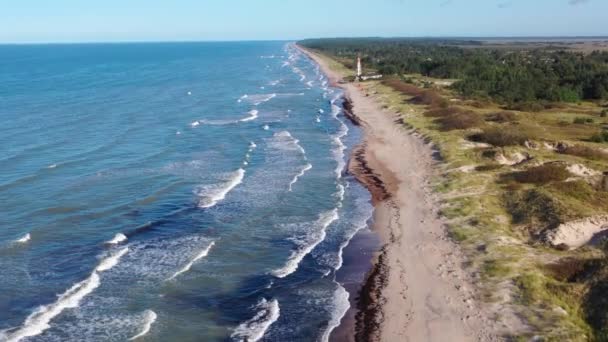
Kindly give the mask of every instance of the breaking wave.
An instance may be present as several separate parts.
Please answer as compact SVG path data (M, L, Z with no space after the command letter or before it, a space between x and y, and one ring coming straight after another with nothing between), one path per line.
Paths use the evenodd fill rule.
M228 180L224 183L219 186L216 186L212 188L204 187L199 187L196 191L196 195L200 197L198 205L199 208L210 208L214 206L225 198L227 194L231 191L243 181L245 175L245 171L243 168L239 168L238 170L231 174Z
M294 177L290 183L289 185L289 189L288 189L291 193L292 189L292 186L297 182L300 177L304 176L305 173L311 169L312 169L312 165L309 163L306 165L305 165L303 169L296 175Z
M327 227L335 221L339 219L337 207L332 210L321 214L318 219L304 237L299 239L297 238L293 239L298 245L297 249L292 252L284 266L273 271L272 274L279 278L283 278L291 274L296 271L304 257L308 254L320 243L325 239Z
M332 331L339 326L342 319L350 307L349 298L349 294L344 287L336 282L337 288L334 293L334 299L333 297L334 307L332 311L330 320L327 328L323 333L320 340L324 342L328 342Z
M213 247L215 243L213 240L209 245L192 258L192 260L190 261L179 270L176 272L170 277L166 280L172 280L174 279L181 274L182 274L190 270L194 263L203 258L207 256L212 247Z
M117 233L112 239L106 242L106 244L114 245L119 244L126 241L127 240L127 236L121 233Z
M254 317L247 321L240 324L231 335L231 338L236 341L251 342L259 341L263 337L270 326L277 321L280 315L280 310L278 301L275 299L268 301L266 299L262 299L255 307L259 310Z
M248 112L249 116L245 118L238 120L241 122L245 122L255 120L257 117L258 119L258 110L252 110Z
M30 233L26 233L25 235L20 238L16 240L15 239L15 243L25 243L31 240L31 235Z
M31 313L26 319L23 325L15 331L8 333L5 332L5 336L8 342L16 342L28 337L36 336L49 329L51 320L60 314L66 309L78 307L82 299L99 287L100 283L100 278L99 273L107 271L116 265L121 257L128 252L128 248L124 248L118 252L107 257L101 260L99 264L88 278L75 284L65 292L58 296L57 300L50 304L40 306Z
M150 310L146 310L144 313L144 320L142 330L137 334L129 338L128 340L134 340L139 338L145 335L150 331L152 324L156 321L157 317L157 315L154 311Z

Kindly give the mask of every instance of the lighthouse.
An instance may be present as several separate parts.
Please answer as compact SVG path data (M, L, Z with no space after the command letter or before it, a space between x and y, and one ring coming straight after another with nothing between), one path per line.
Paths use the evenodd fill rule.
M362 69L361 58L359 55L357 58L357 75L356 79L359 81L363 80L362 79Z

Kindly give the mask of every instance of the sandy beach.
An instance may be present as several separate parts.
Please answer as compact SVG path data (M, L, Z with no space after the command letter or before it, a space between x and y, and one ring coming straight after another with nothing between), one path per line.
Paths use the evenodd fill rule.
M341 83L342 75L331 69L324 58L300 48L319 65L335 86L341 87L352 107L350 115L353 120L359 122L364 132L364 139L351 156L348 168L372 193L375 208L373 228L383 239L383 247L376 257L374 265L360 295L356 323L352 340L361 341L490 341L497 340L489 315L479 303L474 280L462 267L465 260L458 247L449 237L444 224L438 214L439 207L438 200L430 190L429 183L436 170L433 148L424 139L395 122L398 118L397 114L386 111L374 100L373 94L367 94L355 83Z

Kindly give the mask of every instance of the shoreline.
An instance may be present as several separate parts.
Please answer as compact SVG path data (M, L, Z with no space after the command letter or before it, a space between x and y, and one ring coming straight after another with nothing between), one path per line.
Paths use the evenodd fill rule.
M343 331L354 331L354 336L348 340L365 341L445 341L449 340L466 341L491 341L498 340L494 333L494 324L488 319L490 315L477 302L478 295L472 277L461 267L466 261L458 247L449 237L444 224L438 217L439 203L429 188L430 178L434 175L437 154L429 143L397 123L399 119L396 114L385 111L370 94L366 94L359 84L341 82L342 75L332 69L324 58L296 44L297 48L318 64L333 86L339 87L344 91L345 103L345 116L363 129L363 140L353 151L348 164L348 171L371 192L374 209L372 230L380 236L382 247L373 259L373 264L359 294L354 328L341 326L353 322L343 322L339 328Z

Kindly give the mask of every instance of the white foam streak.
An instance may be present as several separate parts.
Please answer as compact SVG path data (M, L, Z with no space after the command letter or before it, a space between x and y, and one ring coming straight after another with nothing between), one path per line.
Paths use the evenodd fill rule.
M95 270L95 271L100 272L104 272L110 269L115 266L119 262L120 258L126 254L129 250L127 246L116 253L107 257L102 260Z
M267 95L259 95L255 97L252 101L254 101L253 104L257 106L265 102L267 102L276 97L278 95L275 93Z
M326 342L328 341L332 331L339 326L342 319L350 307L349 298L349 294L344 287L339 284L338 283L338 287L334 293L334 302L335 306L330 320L328 323L328 326L321 337L321 341Z
M213 240L207 247L202 250L189 262L183 267L175 273L169 278L166 280L172 280L181 274L182 274L190 270L190 269L193 265L195 263L199 260L207 256L213 246L214 246L215 242Z
M126 241L127 239L127 238L124 234L120 233L117 233L113 238L112 240L106 242L106 244L116 245Z
M31 240L31 236L29 232L22 237L14 241L17 243L25 243Z
M311 169L312 169L312 165L309 163L306 165L305 165L303 169L296 175L294 177L290 183L289 185L289 189L288 189L291 193L292 189L292 186L297 182L300 177L304 176L305 173Z
M202 198L198 203L199 208L209 208L215 206L219 201L223 200L230 191L231 191L243 181L245 173L244 169L241 168L234 172L231 176L229 180L222 186L216 189L209 194L207 194L202 190L197 191L197 195Z
M58 315L65 309L78 307L81 300L87 295L97 288L100 284L99 275L94 271L88 278L74 285L69 289L58 297L54 303L38 307L34 312L27 317L22 327L14 332L7 335L7 342L17 342L24 338L39 335L50 327L49 322Z
M336 208L328 212L321 214L315 223L312 231L308 232L309 234L298 248L291 253L285 265L281 268L273 271L272 274L279 278L283 278L291 274L297 270L301 261L307 255L320 243L325 239L327 227L335 221L339 219L337 207Z
M231 335L231 338L236 341L256 342L263 338L268 329L273 323L277 321L280 315L280 310L278 301L275 299L268 301L266 299L262 299L258 305L256 306L259 310L254 317L238 326Z
M81 300L96 289L100 284L100 278L98 272L104 272L110 269L116 265L121 257L128 252L128 248L124 248L118 252L103 259L88 278L75 284L61 295L59 295L57 300L53 303L40 306L27 317L22 327L15 331L6 335L7 342L17 342L24 338L38 335L50 328L50 321L60 314L66 309L78 307Z
M257 117L258 119L258 110L252 110L248 112L249 116L245 118L238 120L241 122L245 122L255 120Z
M150 310L146 310L144 314L144 323L141 332L130 338L127 340L134 340L139 338L145 335L150 331L152 324L156 321L157 317L157 315L154 311Z
M192 128L196 127L200 125L200 121L197 120L197 121L192 122L190 125Z

